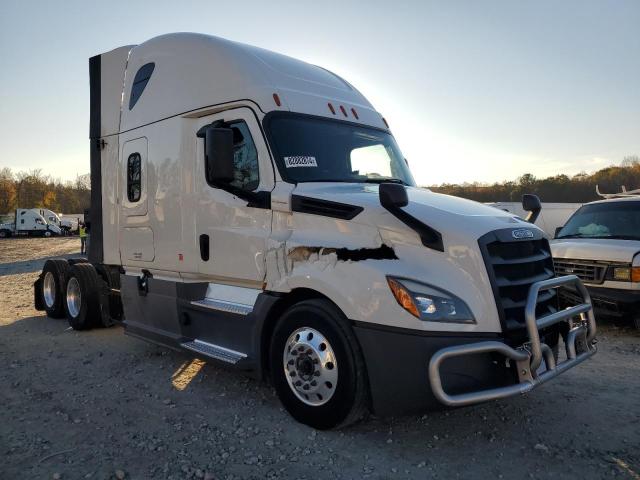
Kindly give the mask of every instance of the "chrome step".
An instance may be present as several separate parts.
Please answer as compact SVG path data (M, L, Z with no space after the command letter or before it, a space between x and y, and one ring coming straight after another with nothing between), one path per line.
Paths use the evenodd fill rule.
M252 305L248 305L220 300L207 298L191 302L192 305L198 306L214 310L226 312L241 315L247 315L251 313L253 309Z
M239 352L206 342L199 340L192 341L181 343L181 346L186 349L196 352L209 357L232 364L235 364L248 356L246 354Z

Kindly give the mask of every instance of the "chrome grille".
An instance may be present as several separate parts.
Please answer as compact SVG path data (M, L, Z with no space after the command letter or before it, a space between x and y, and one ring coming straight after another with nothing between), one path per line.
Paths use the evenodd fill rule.
M524 311L530 287L533 283L551 278L555 276L553 263L548 242L538 231L534 231L535 238L528 240L514 240L511 235L511 230L491 232L480 239L479 243L487 268L498 310L505 333L516 337L524 332L525 324ZM540 317L557 311L556 290L549 290L539 294L535 316Z
M598 284L603 282L607 267L606 265L583 260L574 260L570 259L556 258L554 262L555 271L557 275L568 275L572 274L578 276L582 281L590 283L596 283Z

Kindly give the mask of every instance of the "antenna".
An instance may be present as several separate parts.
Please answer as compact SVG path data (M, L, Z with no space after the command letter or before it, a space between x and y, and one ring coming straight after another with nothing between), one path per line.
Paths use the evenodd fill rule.
M621 186L621 192L617 193L602 193L599 188L599 185L596 185L596 193L601 197L607 199L616 198L635 197L640 196L640 189L637 189L628 191L624 185Z

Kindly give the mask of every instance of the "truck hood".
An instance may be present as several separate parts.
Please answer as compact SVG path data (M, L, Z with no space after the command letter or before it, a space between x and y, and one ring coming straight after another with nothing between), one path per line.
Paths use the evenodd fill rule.
M524 228L539 229L535 226L508 212L476 202L452 196L435 193L427 189L407 187L409 203L404 210L427 225L442 233L446 249L449 240L455 239L454 243L476 243L477 239L489 231L510 228ZM381 206L379 202L378 185L374 184L348 183L299 183L293 193L300 195L364 207L364 211L351 221L393 231L404 232L410 229Z
M565 239L555 240L551 242L551 248L553 256L557 258L592 260L626 263L631 263L634 256L640 253L640 241L632 240L600 239L591 239L582 238L578 239Z

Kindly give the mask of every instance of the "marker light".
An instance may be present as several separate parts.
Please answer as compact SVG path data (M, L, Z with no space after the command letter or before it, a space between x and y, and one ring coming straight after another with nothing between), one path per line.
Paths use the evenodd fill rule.
M353 115L356 119L359 119L359 117L355 109L353 108L351 108L351 111Z
M273 98L275 103L278 107L281 106L281 102L279 97L277 93L273 93Z
M330 103L328 103L328 107L331 112L331 113L335 115L335 113L336 113L334 108L332 104Z
M410 280L387 277L388 284L399 305L417 318L426 321L462 323L476 323L470 310L463 300L447 292L434 287Z
M340 109L344 116L346 117L348 116L346 110L344 106L340 105Z

